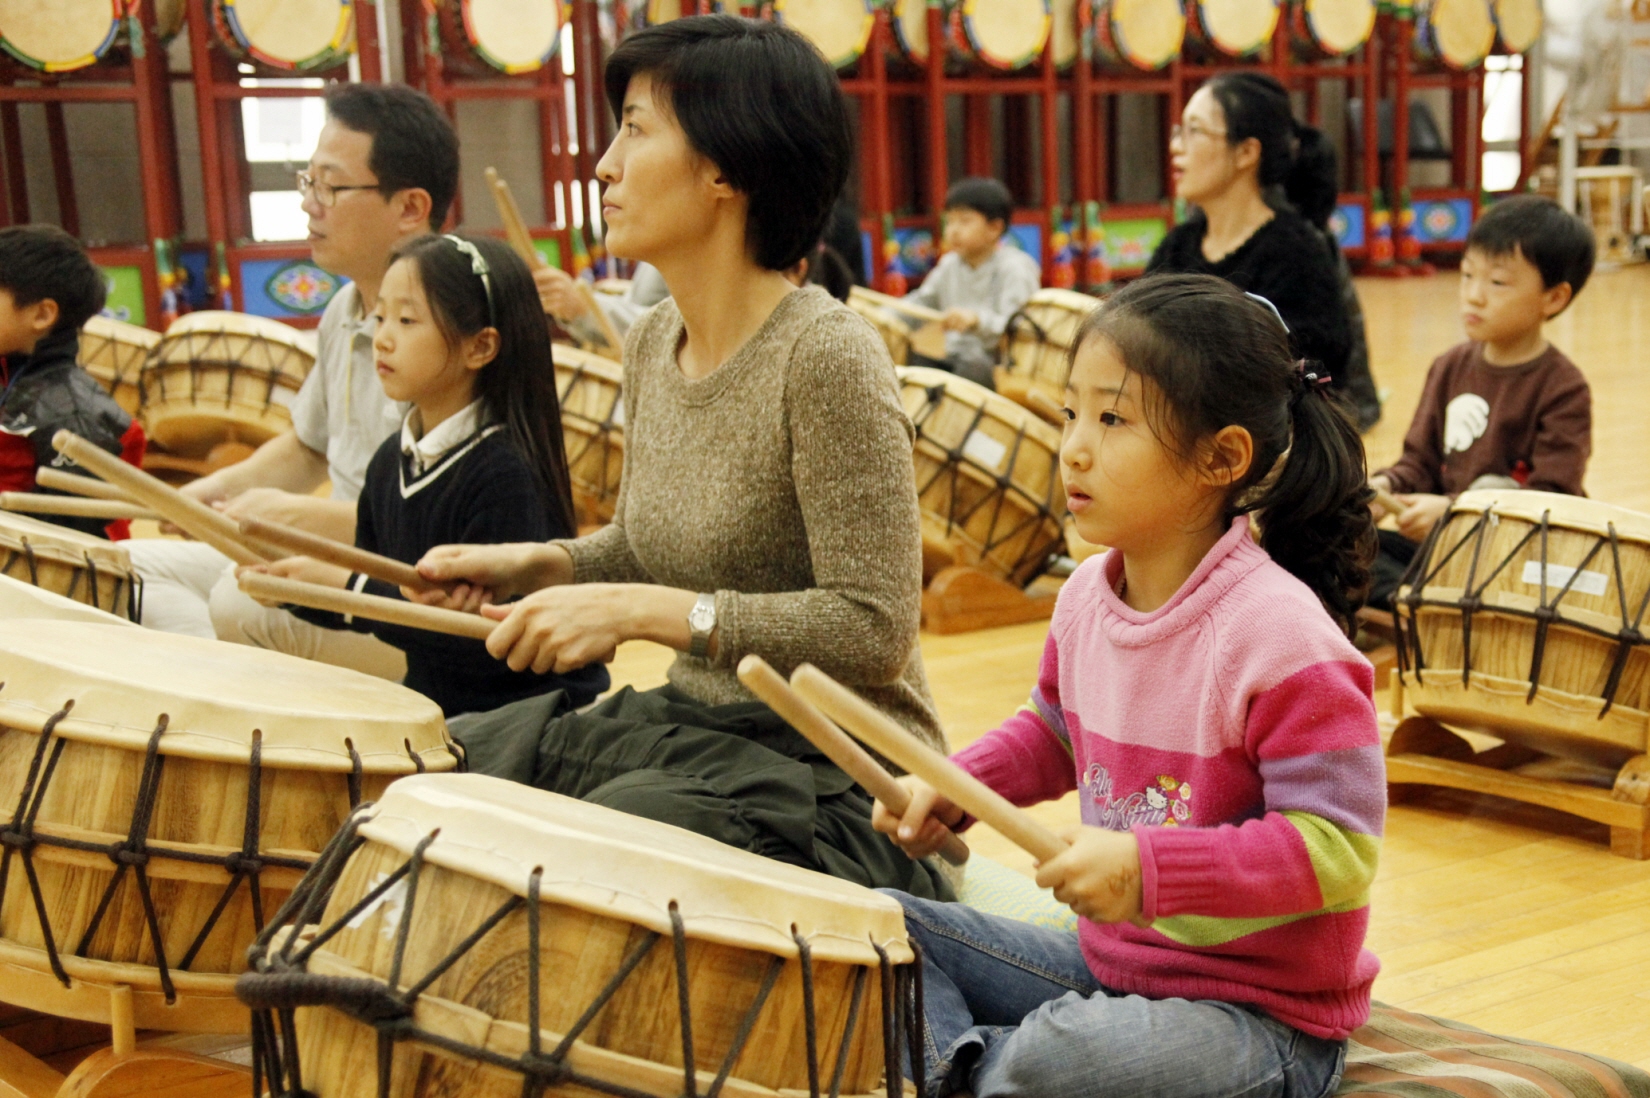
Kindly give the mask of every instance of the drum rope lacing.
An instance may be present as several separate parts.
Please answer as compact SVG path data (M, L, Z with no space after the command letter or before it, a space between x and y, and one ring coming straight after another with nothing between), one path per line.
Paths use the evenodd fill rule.
M243 882L248 884L255 929L264 931L262 870L272 867L308 871L308 859L266 854L260 850L262 763L262 730L253 729L248 762L248 781L241 849L221 856L171 846L152 850L148 845L148 834L159 799L165 757L159 750L170 716L161 714L147 744L126 839L110 844L37 833L35 825L68 740L54 734L59 723L72 713L72 699L44 722L13 816L0 827L0 905L4 902L14 853L21 859L51 970L65 988L71 984L34 865L33 855L38 846L105 854L115 868L92 917L71 955L85 959L128 870L132 871L166 1003L176 1002L176 990L171 977L172 970L188 971ZM169 961L147 870L151 858L222 867L230 876L216 904L175 967ZM362 761L351 740L345 739L352 765L348 786L352 810L360 804ZM404 739L417 771L424 772L424 762ZM449 744L449 748L463 769L463 756Z
M608 496L607 489L609 468L616 447L613 440L613 431L619 425L615 417L621 407L622 395L615 400L605 418L600 421L568 408L568 399L574 388L587 377L595 378L582 363L573 368L567 385L561 391L558 398L563 417L571 417L594 428L576 453L567 453L567 468L576 469L593 447L600 446L601 477L598 490L598 500L605 502Z
M223 403L226 409L234 404L236 374L243 369L266 382L262 411L267 413L275 402L274 396L280 380L287 375L286 367L295 363L301 365L303 356L297 349L283 344L280 360L261 370L243 367L230 345L231 338L243 341L242 353L251 347L258 337L244 333L220 329L206 332L190 331L183 336L189 351L188 365L191 389L189 399L192 405L199 404L200 374L206 365L227 370ZM152 371L156 374L159 401L166 401L166 367L176 364L163 360L169 344L163 341L150 350L139 376L140 402L148 403L146 375ZM206 336L205 342L199 342L197 336Z
M923 432L928 419L939 408L948 391L942 386L926 387L926 402L912 422L919 438L940 450L948 460L924 483L918 485L917 494L920 499L943 477L949 477L949 500L946 517L946 536L967 524L985 505L992 505L988 532L979 552L986 559L1024 533L1051 522L1055 531L1044 543L1033 543L1032 549L1011 565L1014 580L1024 586L1046 571L1055 547L1061 543L1060 524L1047 500L1035 500L1006 473L997 473L966 453L966 445L985 417L985 405L978 406L957 447L947 447ZM958 513L958 488L965 464L996 484L996 488ZM1036 512L1010 527L1006 533L998 534L1008 493L1025 500ZM1016 467L1027 434L1023 423L1015 429L1014 440L1007 450L1003 467L1011 473ZM1050 455L1050 488L1058 484L1057 454Z
M114 586L107 611L113 613L119 605L122 586L129 582L132 588L127 603L127 617L136 623L141 619L142 587L141 577L134 573L128 577L114 576ZM39 561L28 538L23 536L20 549L10 550L4 567L0 567L0 574L10 575L19 558L25 561L31 586L39 586ZM97 564L87 551L82 557L89 576L90 607L103 610ZM81 574L76 570L63 597L76 601L75 596L79 589Z
M1462 617L1462 683L1469 686L1472 669L1472 627L1474 614L1481 610L1535 621L1536 628L1526 701L1532 703L1539 689L1548 632L1552 623L1615 642L1616 649L1602 694L1603 704L1597 716L1601 721L1613 707L1632 650L1648 641L1641 628L1650 602L1650 588L1630 614L1621 560L1619 540L1614 524L1607 522L1605 535L1596 535L1590 548L1549 602L1548 590L1550 511L1544 511L1541 518L1490 570L1482 583L1475 582L1483 558L1484 544L1494 520L1494 510L1487 509L1428 572L1448 519L1436 523L1399 582L1410 587L1409 593L1394 599L1395 608L1409 610L1394 615L1400 676L1414 670L1418 674L1426 666L1416 614L1423 607L1460 610ZM1621 628L1612 631L1561 615L1560 603L1607 544ZM1540 537L1540 594L1536 609L1528 610L1484 601L1487 589L1535 537ZM1470 541L1472 554L1462 596L1456 601L1425 598L1424 590Z
M407 859L326 927L317 924L351 856L367 842L357 832L369 815L359 810L336 834L248 953L252 968L237 980L236 993L252 1012L253 1092L275 1098L317 1098L303 1083L295 1010L326 1005L374 1029L377 1035L377 1097L391 1094L394 1045L411 1041L522 1075L523 1098L540 1098L549 1087L575 1085L620 1098L656 1098L655 1094L579 1071L568 1062L573 1046L665 935L648 929L548 1055L543 1051L541 993L541 866L529 873L524 896L511 896L405 990L399 991L426 850L439 834L439 827L418 842ZM421 1028L414 1017L419 996L518 909L525 914L527 937L527 1051L514 1057ZM873 942L881 979L886 1098L902 1098L901 1038L906 1040L918 1094L923 1092L921 951L913 941L914 964L894 967L885 948ZM389 973L383 978L310 974L305 967L318 948L375 907L401 882L405 880ZM828 1089L821 1091L813 963L810 943L792 926L800 963L810 1098L839 1098L870 968L857 965L849 1009ZM683 1060L683 1096L700 1098L693 1038L687 936L683 918L674 900L669 906ZM704 1098L719 1098L788 959L774 955ZM317 927L314 935L294 950L304 928Z

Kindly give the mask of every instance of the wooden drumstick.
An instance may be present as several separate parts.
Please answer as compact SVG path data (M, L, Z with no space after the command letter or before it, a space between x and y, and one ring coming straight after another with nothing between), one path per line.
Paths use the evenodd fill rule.
M150 475L66 430L59 430L51 441L54 448L107 482L123 490L132 500L146 505L168 521L242 565L263 563L267 556L246 544L233 520L200 502L184 495ZM268 559L276 559L282 553L268 554Z
M18 512L109 520L142 519L157 520L161 517L155 512L138 504L117 500L71 497L45 494L14 492L2 492L0 496L0 510Z
M1404 506L1391 492L1374 485L1370 485L1375 493L1375 504L1386 512L1395 516L1402 513Z
M490 635L498 623L478 615L345 590L256 572L244 572L238 578L240 589L256 598L318 609L445 634L484 640Z
M537 250L507 182L502 178L494 167L488 166L484 173L495 201L508 241L532 270L548 268L549 264ZM583 299L605 341L616 352L622 352L623 340L598 304L593 289L581 279L574 278L573 283Z
M129 502L127 496L117 488L91 477L77 475L49 467L41 467L36 470L35 478L38 486L84 497Z
M894 296L856 286L850 292L852 297L869 306L894 310L922 322L920 326L909 333L912 348L925 357L936 359L945 359L945 332L941 324L944 314L940 312Z
M804 664L793 673L792 685L805 698L886 757L934 787L942 795L975 818L987 823L1042 863L1069 849L1068 843L941 754L916 739L908 731L812 665Z
M239 522L241 532L253 538L278 546L295 554L302 554L324 562L337 565L399 587L406 587L421 591L433 589L437 586L423 579L412 565L341 542L279 523L247 517Z
M867 752L813 705L803 698L762 658L753 654L745 656L736 670L740 681L896 816L903 814L909 806L910 794ZM937 852L952 865L965 865L970 849L959 836L951 832Z

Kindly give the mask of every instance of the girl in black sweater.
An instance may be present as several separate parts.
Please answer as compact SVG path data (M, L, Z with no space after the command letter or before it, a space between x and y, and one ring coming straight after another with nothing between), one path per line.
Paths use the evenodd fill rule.
M434 546L457 543L543 542L576 535L548 332L529 269L505 244L489 238L448 235L418 238L397 250L378 294L374 347L378 374L389 398L412 404L400 434L386 441L370 462L358 505L356 545L412 565ZM493 708L560 688L574 706L590 702L610 684L606 668L596 663L565 674L516 672L488 655L483 642L296 607L294 613L319 625L367 631L407 653L406 685L437 701L447 716ZM391 585L303 556L263 566L273 574L396 598L403 596Z

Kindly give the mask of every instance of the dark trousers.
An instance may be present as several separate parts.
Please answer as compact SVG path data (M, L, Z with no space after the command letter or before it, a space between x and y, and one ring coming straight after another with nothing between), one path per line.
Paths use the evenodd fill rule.
M1377 530L1379 549L1372 566L1372 584L1365 604L1375 608L1388 611L1392 610L1392 603L1404 575L1414 558L1420 545L1395 531Z

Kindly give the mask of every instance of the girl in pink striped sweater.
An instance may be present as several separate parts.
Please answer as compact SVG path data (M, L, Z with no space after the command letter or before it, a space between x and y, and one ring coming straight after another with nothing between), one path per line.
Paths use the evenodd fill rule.
M1076 935L901 895L911 932L924 950L927 1091L930 1095L1317 1098L1338 1085L1347 1034L1366 1019L1377 960L1363 945L1386 801L1370 666L1346 638L1367 582L1374 541L1362 443L1316 365L1292 361L1285 326L1269 305L1212 276L1149 277L1127 287L1083 323L1071 363L1061 457L1069 505L1082 536L1113 549L1083 565L1062 590L1030 703L955 760L1015 803L1029 805L1080 790L1083 825L1069 833L1070 849L1040 866L1036 880L1082 916ZM902 819L877 806L875 821L913 856L927 855L964 814L919 780L907 778L914 800Z

